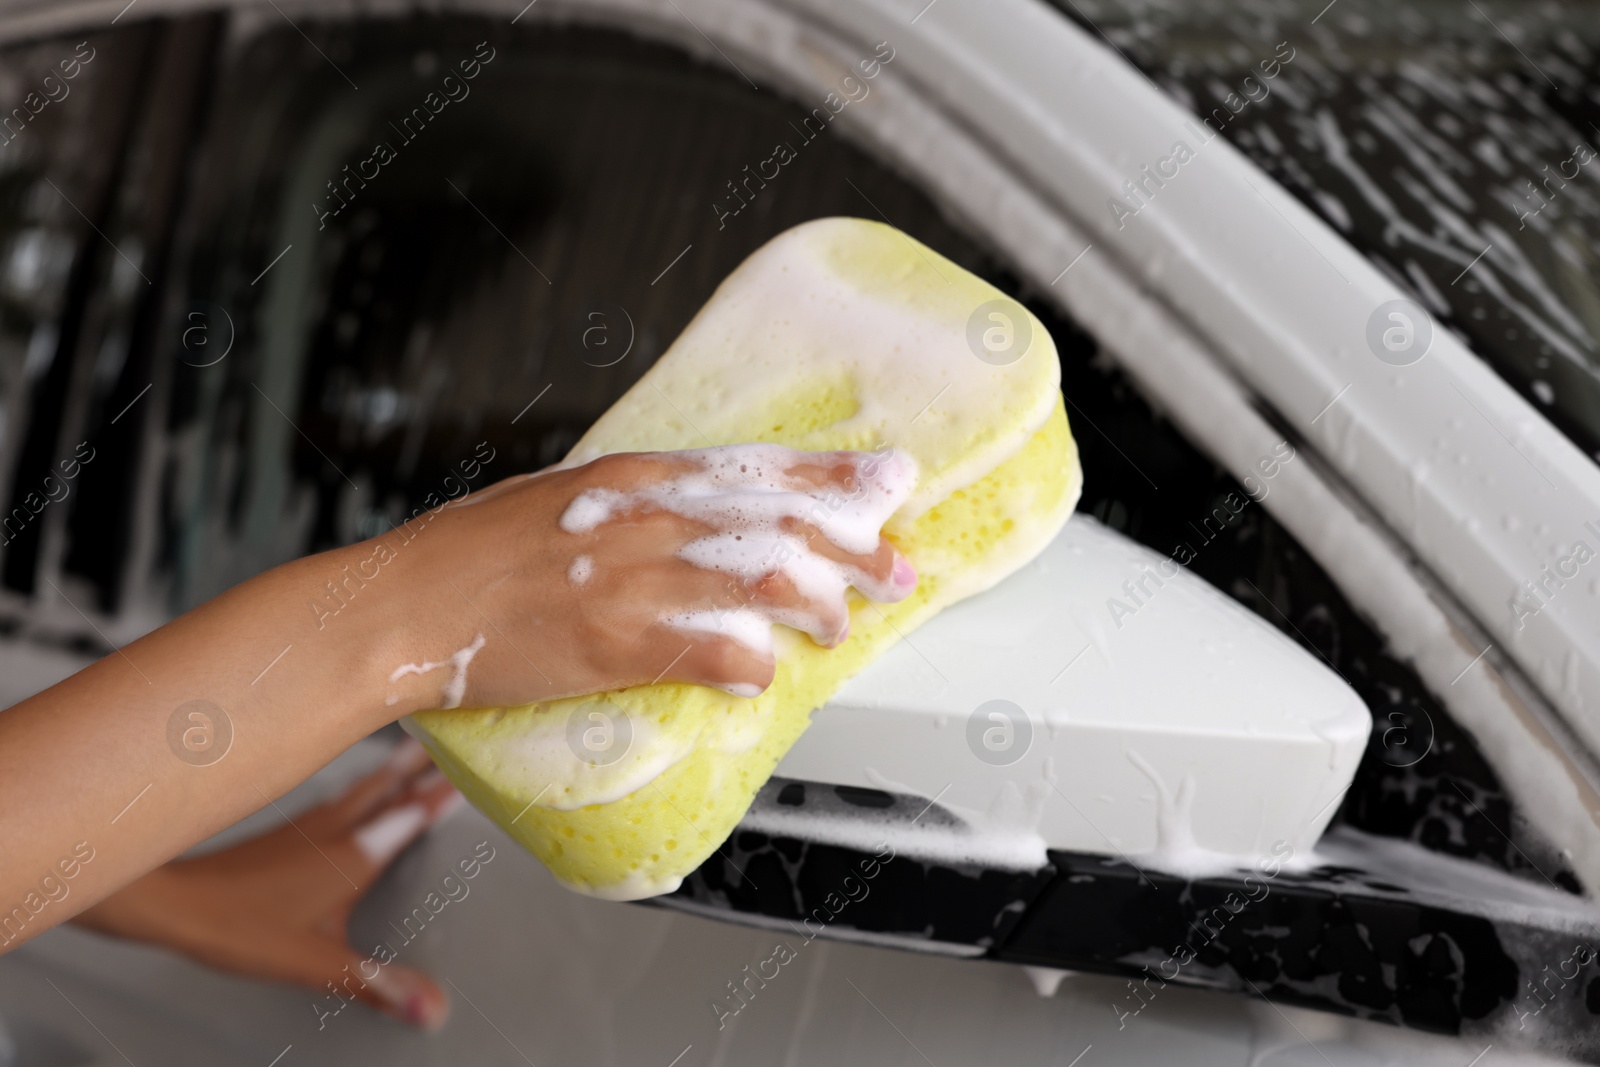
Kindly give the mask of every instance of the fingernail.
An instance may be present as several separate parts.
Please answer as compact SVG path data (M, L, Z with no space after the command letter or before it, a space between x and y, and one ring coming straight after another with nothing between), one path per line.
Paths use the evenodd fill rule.
M443 1022L443 1014L432 1011L430 998L421 993L413 993L406 1001L404 1012L406 1022L429 1029L437 1029Z
M841 629L830 644L830 647L837 647L845 642L849 635L850 631L850 623L848 618Z
M440 1028L449 1016L449 1005L442 992L424 977L415 972L395 967L384 966L367 983L385 1003L385 1011L409 1024L432 1031Z
M412 839L427 822L427 812L421 803L410 803L386 813L365 826L354 834L354 843L368 860L376 864L386 863Z
M915 567L903 556L897 556L892 570L892 581L895 586L908 591L916 586L918 576Z

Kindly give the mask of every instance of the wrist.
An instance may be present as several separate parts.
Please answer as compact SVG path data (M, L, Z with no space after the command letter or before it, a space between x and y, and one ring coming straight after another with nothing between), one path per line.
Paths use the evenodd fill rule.
M335 551L325 567L323 612L317 612L319 626L325 630L349 622L351 676L361 679L361 707L373 730L412 713L462 705L466 673L481 648L504 639L465 590L476 590L473 538L462 538L463 522L444 508L436 508L381 536Z
M75 917L72 921L80 926L123 939L162 944L173 944L176 940L175 925L186 910L182 902L183 877L178 871L181 860L157 868L114 892Z
M413 574L402 574L392 534L378 537L285 564L285 579L298 595L302 624L295 645L304 644L314 676L309 691L324 694L359 738L424 706L390 684L388 679L413 644L418 612L408 601L408 586L419 580Z

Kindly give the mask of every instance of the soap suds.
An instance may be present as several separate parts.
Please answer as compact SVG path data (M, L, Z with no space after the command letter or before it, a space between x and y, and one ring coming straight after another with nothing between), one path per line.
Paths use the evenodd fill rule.
M594 565L592 557L585 555L579 555L573 561L568 570L568 579L571 584L578 586L586 584L593 575Z
M707 610L672 613L661 617L662 624L680 632L726 637L767 658L771 658L774 648L770 621L752 609L735 609L726 611Z
M1060 363L1043 324L1028 316L1031 341L1021 359L1002 369L975 357L966 332L973 309L1003 293L879 224L838 218L814 220L780 235L744 262L673 344L669 354L675 362L694 361L692 377L652 370L628 398L599 419L574 448L566 463L583 463L605 453L678 447L705 440L753 440L754 412L785 412L780 432L787 443L839 448L838 442L890 442L919 461L919 479L890 526L897 531L1014 456L1049 419L1059 401Z
M480 632L471 644L457 651L443 661L426 661L420 664L406 664L396 669L388 678L391 684L409 675L423 675L439 668L448 666L453 668L453 674L443 687L442 692L443 702L439 705L443 709L452 709L460 706L465 694L468 667L477 653L486 643L486 637ZM398 701L398 697L392 694L387 702L391 706Z
M1151 781L1157 792L1157 842L1154 851L1139 856L1140 865L1192 877L1200 877L1234 869L1240 864L1240 858L1209 850L1198 844L1193 833L1193 807L1194 779L1186 774L1181 779L1176 791L1170 790L1153 767L1136 752L1130 749L1126 754L1129 762Z
M909 456L891 448L883 453L809 453L779 445L753 443L679 452L674 457L696 467L637 490L589 489L578 495L567 508L559 523L569 533L588 533L620 511L649 508L668 511L718 527L774 531L785 517L813 523L834 545L860 555L875 549L882 523L911 491L916 479L916 466ZM856 487L848 496L819 490L805 491L802 479L787 472L797 466L816 466L830 455L837 462L854 462L858 475Z
M1037 871L1049 863L1045 842L1026 819L1017 817L1017 810L1007 810L1010 819L941 804L937 806L921 791L887 778L868 767L863 775L871 787L902 796L928 799L927 810L909 821L897 806L877 810L853 807L846 812L828 811L810 807L794 808L756 804L748 810L738 825L743 829L871 852L887 846L899 857L954 866L976 866L1009 871ZM1007 807L1027 806L1019 793Z
M530 804L564 811L614 801L643 789L692 750L694 738L668 735L651 717L605 701L601 709L610 718L615 737L627 739L627 746L620 757L607 762L595 762L582 744L574 745L573 719L576 714L583 729L592 721L588 713L594 697L566 700L559 710L543 716L515 736L500 739L478 755L491 773L502 774L528 784L515 798L516 811Z
M1050 998L1054 997L1064 979L1076 972L1043 966L1022 965L1022 969L1033 985L1037 994L1042 998Z
M1029 872L1044 868L1049 862L1043 838L1025 831L995 832L959 820L933 825L909 825L889 810L860 809L846 814L815 813L801 808L781 811L751 809L738 824L741 829L872 852L887 844L899 857L954 866L978 866L995 870Z

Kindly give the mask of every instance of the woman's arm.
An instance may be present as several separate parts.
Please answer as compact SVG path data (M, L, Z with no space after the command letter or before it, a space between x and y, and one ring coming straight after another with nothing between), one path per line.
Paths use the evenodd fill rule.
M294 787L362 736L403 715L432 707L513 705L667 679L757 690L772 681L771 656L714 632L687 634L660 622L673 613L744 608L824 636L847 618L843 596L796 586L793 568L777 567L757 581L743 581L678 558L687 542L738 528L715 507L687 515L640 502L640 494L695 469L690 453L610 456L585 466L510 479L367 542L289 563L251 579L0 715L0 951L61 922ZM818 525L785 519L806 554L846 566L879 600L904 596L916 579L881 537L874 550L848 552L827 526L834 500L859 496L882 458L860 453L796 454L782 473L787 491L816 497ZM561 524L569 504L588 489L619 503L598 523ZM211 717L214 739L233 731L225 756L192 751L206 728L195 712ZM731 485L720 493L756 500L762 487Z

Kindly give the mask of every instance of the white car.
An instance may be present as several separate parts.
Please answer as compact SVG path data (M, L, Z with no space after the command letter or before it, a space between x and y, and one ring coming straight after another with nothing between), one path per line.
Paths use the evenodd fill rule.
M1600 770L1600 234L1600 200L1589 188L1599 26L1589 5L1203 4L1018 0L234 0L7 0L0 21L0 699L16 702L266 566L385 530L474 458L481 483L554 462L669 343L724 275L773 234L821 215L885 220L1017 296L1052 329L1087 483L1079 514L1038 564L943 616L853 682L817 719L720 853L653 908L570 895L494 825L468 809L413 848L359 906L353 943L385 939L461 856L493 852L472 889L404 942L406 961L449 981L456 1009L443 1032L423 1038L357 1006L331 1013L303 991L219 975L172 956L63 927L0 958L0 1065L147 1063L959 1064L963 1062L1273 1064L1600 1062ZM291 814L383 757L393 730L367 740L282 802ZM1041 866L974 815L1016 794L1049 851ZM1014 760L982 755L989 724L1029 737ZM836 888L874 857L883 862L846 902ZM231 841L283 818L270 808L222 835Z

